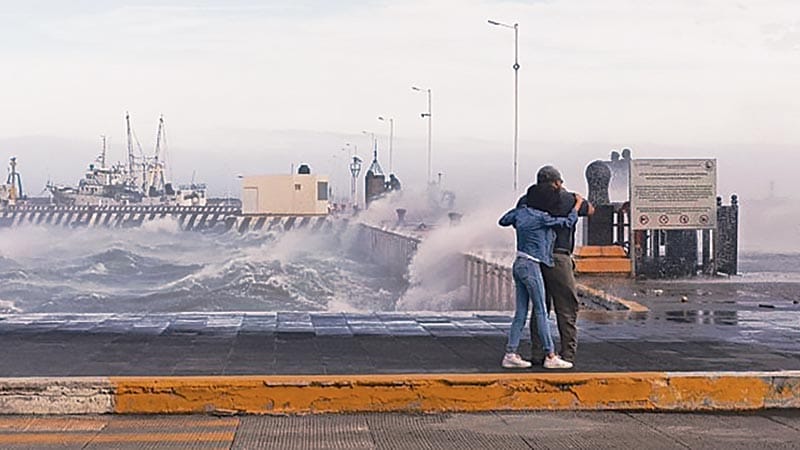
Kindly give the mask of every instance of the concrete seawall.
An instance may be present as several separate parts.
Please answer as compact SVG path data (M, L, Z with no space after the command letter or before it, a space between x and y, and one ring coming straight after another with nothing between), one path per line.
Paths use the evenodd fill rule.
M229 206L138 206L134 205L120 206L48 206L16 206L0 210L0 227L12 227L30 225L71 228L93 227L120 228L138 227L147 222L164 219L171 219L176 221L180 229L188 231L213 230L229 231L234 230L243 233L250 231L285 231L307 227L316 230L330 224L329 218L325 216L255 215L243 215L240 208Z
M404 276L408 271L408 267L417 251L420 244L421 239L393 230L385 229L360 223L357 230L356 251L364 256L374 263L387 269L395 276Z
M491 257L483 254L464 252L461 256L463 283L466 287L469 296L466 309L477 311L505 311L514 309L514 284L510 262L510 258ZM400 230L385 229L361 223L359 227L357 244L358 250L373 262L386 268L394 275L402 276L406 274L423 239ZM637 303L612 296L602 291L590 288L579 283L577 287L579 293L587 303L596 309L639 312L647 310Z

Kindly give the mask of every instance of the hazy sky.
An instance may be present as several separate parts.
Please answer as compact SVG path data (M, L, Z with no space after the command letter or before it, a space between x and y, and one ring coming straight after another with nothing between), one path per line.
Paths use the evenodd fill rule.
M721 185L731 187L756 156L773 155L764 149L777 148L788 154L800 141L800 4L795 0L608 0L496 1L484 0L326 1L166 0L154 1L84 0L1 0L0 13L0 157L30 153L32 162L46 165L47 176L71 182L96 151L98 134L108 134L116 151L123 151L124 111L130 111L143 146L152 148L159 113L167 118L171 148L182 165L183 177L197 167L209 178L229 177L231 173L286 170L297 159L323 159L317 166L333 165L344 142L358 143L362 154L368 145L360 130L388 132L378 115L395 117L396 167L407 179L418 180L424 175L425 95L409 90L412 84L433 89L434 171L442 170L452 179L486 170L509 177L513 110L513 31L488 25L488 19L520 24L520 127L521 177L546 161L575 165L564 170L577 179L590 158L606 157L611 146L633 146L638 156L684 156L699 151L721 159ZM30 178L42 182L44 170L29 167Z

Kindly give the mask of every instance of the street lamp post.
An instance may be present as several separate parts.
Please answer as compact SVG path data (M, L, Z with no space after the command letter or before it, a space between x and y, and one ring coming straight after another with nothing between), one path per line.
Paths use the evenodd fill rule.
M344 144L347 150L352 149L351 157L353 161L349 165L352 177L351 188L351 201L353 206L358 206L358 189L357 178L359 173L361 169L361 164L362 160L358 156L358 148L357 144L348 142Z
M358 156L354 155L352 157L352 161L349 166L352 177L351 180L351 203L353 208L357 208L358 204L357 196L356 192L357 184L357 179L362 167L362 160Z
M363 130L361 134L368 135L371 137L371 143L373 151L373 157L376 162L377 160L377 141L375 133L371 131Z
M378 120L383 121L388 121L390 126L389 140L388 144L389 144L388 150L389 148L388 164L389 174L393 173L393 167L392 163L393 157L393 118L389 118L387 119L382 116L378 116Z
M339 158L337 153L334 153L331 155L332 159L332 167L329 182L330 199L333 203L333 186L340 180L340 176L337 174L340 167L338 163ZM347 148L344 147L339 150L343 155L342 163L347 163L348 159Z
M517 23L510 25L495 21L489 19L488 23L494 25L512 29L514 30L515 41L514 46L514 65L512 66L515 72L514 85L514 130L513 153L513 187L516 192L518 184L518 73L520 66L518 62L518 31L519 27Z
M428 151L427 156L427 183L430 184L431 182L431 142L432 124L431 93L431 89L423 89L412 85L412 90L419 92L427 91L428 111L425 113L421 113L421 118L428 118L428 125L427 148Z

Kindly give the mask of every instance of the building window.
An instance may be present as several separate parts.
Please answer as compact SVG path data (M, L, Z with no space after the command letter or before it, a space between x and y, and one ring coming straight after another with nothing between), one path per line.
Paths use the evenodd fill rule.
M320 201L327 201L328 199L328 182L318 182L317 185L317 200Z
M302 186L300 185L302 184L294 184L294 187L295 191L300 191Z

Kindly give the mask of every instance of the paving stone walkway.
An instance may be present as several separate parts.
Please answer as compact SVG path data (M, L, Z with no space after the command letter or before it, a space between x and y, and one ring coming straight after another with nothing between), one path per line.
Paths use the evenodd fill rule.
M226 375L420 373L462 373L503 372L499 365L511 317L510 313L413 314L409 313L247 313L103 314L13 314L0 316L0 376ZM788 323L784 315L775 312L739 311L733 316L664 311L635 317L611 313L586 315L579 321L580 343L576 371L598 372L655 371L800 370L800 353L795 336L800 326ZM521 352L529 354L529 344L524 340Z

